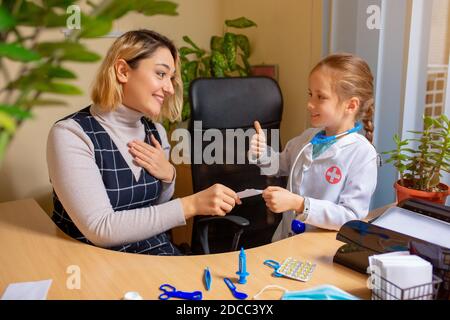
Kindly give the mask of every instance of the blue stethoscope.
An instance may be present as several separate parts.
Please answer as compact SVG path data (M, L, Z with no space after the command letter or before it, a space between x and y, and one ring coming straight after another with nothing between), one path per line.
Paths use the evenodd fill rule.
M289 191L292 192L292 178L293 172L298 161L298 160L306 148L312 145L325 144L333 141L342 136L360 131L362 128L362 123L357 122L353 128L339 134L331 136L326 136L323 131L318 133L313 137L311 141L304 146L297 155L291 169L289 176ZM305 232L305 223L298 220L294 219L291 224L291 229L294 234L299 234Z

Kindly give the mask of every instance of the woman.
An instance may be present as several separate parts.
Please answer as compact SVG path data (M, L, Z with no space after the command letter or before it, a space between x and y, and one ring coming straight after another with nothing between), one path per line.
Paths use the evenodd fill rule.
M48 134L47 159L54 200L53 221L67 234L81 241L118 251L161 255L179 255L179 251L171 244L165 231L177 226L185 224L187 219L199 214L226 215L240 200L234 191L222 185L215 185L203 191L180 199L170 200L173 194L176 175L175 169L168 160L170 148L164 128L158 123L149 120L166 118L172 121L179 118L182 105L182 89L178 53L173 43L164 36L149 30L129 31L117 39L110 48L98 72L91 95L93 104L57 122Z

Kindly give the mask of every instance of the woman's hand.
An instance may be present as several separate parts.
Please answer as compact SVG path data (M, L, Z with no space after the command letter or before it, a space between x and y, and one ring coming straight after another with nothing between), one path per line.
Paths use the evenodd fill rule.
M254 125L256 130L256 134L253 135L250 141L250 152L253 158L257 159L263 155L266 151L266 138L264 133L259 122L255 120Z
M216 215L223 216L232 210L236 204L241 204L241 201L237 195L232 189L220 184L216 184L204 190L187 197L181 198L182 203L186 219L196 215Z
M144 142L145 141L134 140L128 144L129 148L129 151L138 165L144 168L145 170L156 178L165 182L172 182L175 173L175 169L171 163L166 159L163 149L155 137L151 134L150 139L154 146L152 146Z
M295 210L297 212L303 212L304 208L304 198L283 188L275 186L269 186L263 191L262 196L265 201L266 205L271 211L275 213L279 213L291 210Z

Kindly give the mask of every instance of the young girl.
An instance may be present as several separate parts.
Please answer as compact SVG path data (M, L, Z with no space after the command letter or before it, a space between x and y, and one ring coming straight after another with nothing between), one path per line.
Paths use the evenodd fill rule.
M369 67L365 61L351 54L335 54L325 58L314 67L309 76L309 95L308 108L312 127L288 142L284 151L279 154L272 152L267 152L264 134L259 123L255 122L256 133L251 139L251 153L258 158L258 164L263 168L273 161L279 161L277 176L290 176L287 189L270 186L264 190L263 197L268 208L275 213L283 213L283 218L271 241L276 241L292 235L291 222L296 219L317 227L328 229L337 230L347 221L365 218L368 213L371 197L375 190L377 179L377 153L372 143L374 129L372 120L374 111L373 86L373 77ZM321 135L327 142L305 146L317 135ZM365 137L357 133L360 120L365 131ZM336 135L340 135L335 139L325 139Z

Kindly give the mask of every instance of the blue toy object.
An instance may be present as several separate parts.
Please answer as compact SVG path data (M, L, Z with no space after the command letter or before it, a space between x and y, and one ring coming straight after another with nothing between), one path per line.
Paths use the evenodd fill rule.
M240 292L236 291L236 287L229 278L224 278L224 281L225 283L228 287L232 293L235 298L238 299L242 300L247 298L248 296L247 294Z
M246 256L243 248L241 247L240 253L239 256L239 271L235 273L239 276L238 283L240 284L244 284L248 281L246 281L246 277L250 275L249 274L246 270Z
M209 268L207 267L204 271L204 283L207 290L209 291L211 287L211 284L212 280Z
M297 220L293 220L291 224L291 228L292 232L296 234L300 234L304 232L305 232L306 226L304 222Z
M283 277L283 275L276 271L280 268L280 264L276 261L270 259L263 261L263 264L268 266L274 269L274 273L273 271L272 276L277 277Z
M339 137L343 135L344 135L360 131L362 128L362 124L359 122L355 124L354 128L353 128L342 133L337 135L330 136L326 136L324 132L320 132L316 134L310 142L312 145L319 144L323 144L335 140Z
M164 292L163 293L159 295L159 299L162 300L167 300L171 298L177 298L189 300L202 300L202 292L200 291L189 292L177 291L176 288L168 284L164 284L159 287L159 289Z

